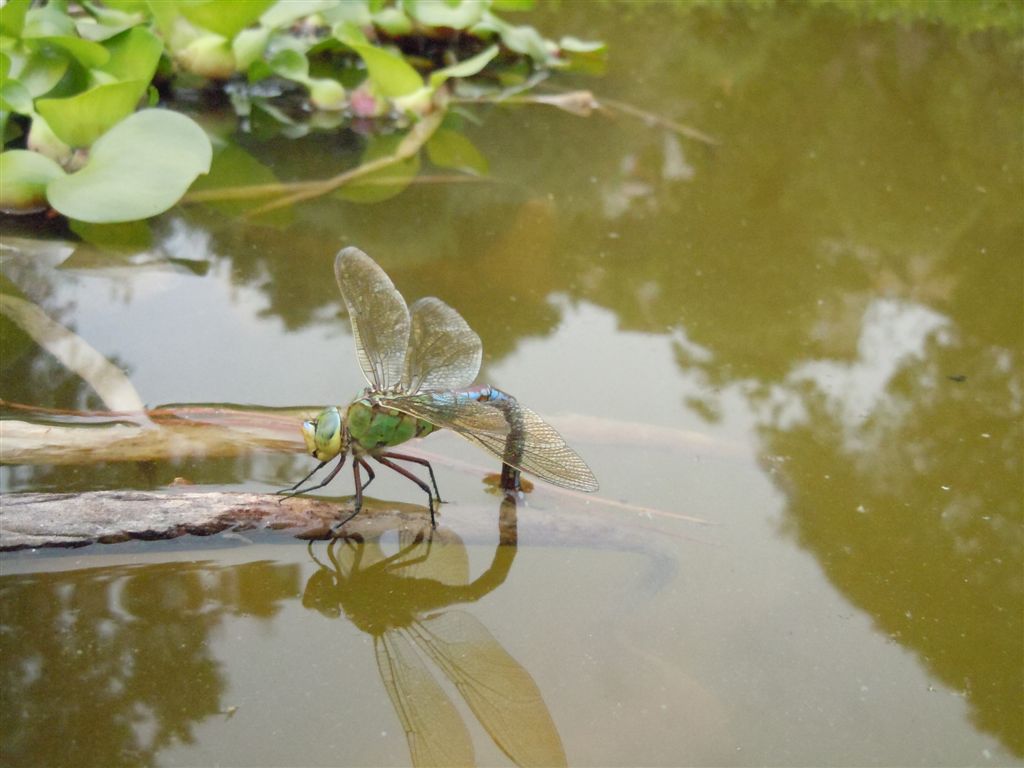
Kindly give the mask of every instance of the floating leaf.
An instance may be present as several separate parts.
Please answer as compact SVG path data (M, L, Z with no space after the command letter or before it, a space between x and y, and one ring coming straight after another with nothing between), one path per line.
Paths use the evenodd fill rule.
M399 8L389 7L385 7L372 16L372 22L376 27L391 36L396 37L409 34L413 28L412 20L403 12Z
M229 41L223 36L216 34L208 34L195 39L177 53L176 58L183 69L198 76L218 80L227 80L237 71L237 64Z
M102 67L108 60L110 55L106 48L99 43L84 39L74 35L64 36L42 36L34 38L33 42L49 44L67 52L84 67L88 69Z
M0 13L0 34L14 38L18 38L22 35L26 14L30 6L31 0L8 0Z
M110 54L109 61L100 69L121 81L144 79L148 83L153 78L163 50L163 43L156 35L142 27L136 27L115 36L106 41L105 46Z
M12 150L0 154L0 209L6 212L36 210L46 205L46 187L53 180L65 174L59 164L47 157L35 152L24 150Z
M274 4L274 0L234 0L227 2L220 0L208 0L204 2L182 2L177 5L179 12L194 25L230 39L254 22Z
M129 12L91 3L87 0L81 4L89 11L90 17L81 18L76 21L76 28L81 36L91 40L104 41L130 28L137 27L145 22L144 3L140 3L141 7L133 12Z
M31 93L22 83L16 80L8 80L0 84L0 109L6 110L25 115L31 114L33 105Z
M357 52L366 64L369 76L384 97L394 98L410 94L422 88L424 84L421 75L399 55L368 44L348 43Z
M445 68L437 70L430 75L429 80L430 87L435 89L450 78L466 78L478 74L492 60L499 54L499 47L495 45L472 57Z
M546 65L551 63L552 53L548 43L537 30L529 26L517 26L511 25L490 13L485 13L480 22L474 26L471 32L475 34L488 33L493 33L498 35L504 45L513 52L528 56L536 62Z
M405 8L409 15L425 26L450 28L459 30L466 29L479 22L487 6L478 0L462 0L453 3L448 0L405 0Z
M16 76L19 82L27 88L34 99L46 94L59 82L66 72L70 62L67 56L52 49L46 48L32 52L25 61Z
M88 147L113 126L133 112L148 84L149 80L130 80L100 85L71 97L60 99L38 99L35 107L46 120L57 137L73 147Z
M51 36L75 36L75 28L72 19L56 5L52 3L40 8L32 8L25 14L23 27L21 33L22 38L33 38Z
M212 151L208 137L196 123L183 115L165 110L150 109L134 114L110 130L93 145L87 165L77 173L54 180L46 190L50 204L63 215L84 221L104 223L129 221L154 216L168 209L178 201L198 175L209 171Z
M231 47L237 69L241 71L248 70L251 65L261 57L266 49L272 30L263 26L244 30L237 35L231 43Z
M489 169L487 160L465 135L457 131L446 128L441 128L432 135L427 144L428 157L434 165L444 168L451 168L472 173L478 175L486 175Z
M42 154L62 164L66 163L71 159L72 149L55 135L46 120L42 116L37 114L33 118L26 142L28 149Z
M338 0L289 0L285 2L277 2L271 5L259 18L260 24L269 29L280 29L289 26L296 21L316 13L329 10L339 5ZM352 0L345 0L343 4L348 5Z

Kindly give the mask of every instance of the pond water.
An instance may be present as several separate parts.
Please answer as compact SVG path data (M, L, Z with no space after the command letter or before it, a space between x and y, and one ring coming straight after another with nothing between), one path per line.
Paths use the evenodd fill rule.
M152 244L127 255L84 246L63 232L44 247L28 242L56 225L4 221L3 278L126 371L147 405L190 403L312 407L346 403L363 385L330 267L337 249L354 243L378 260L408 300L435 294L457 308L484 340L483 381L505 389L555 424L601 480L597 495L570 494L541 484L514 510L502 509L480 479L495 468L485 455L445 433L422 442L446 499L437 533L420 541L395 530L364 542L302 543L285 534L250 533L3 554L0 582L1 762L6 765L393 765L440 762L600 765L943 765L1024 763L1024 572L1021 355L1024 348L1024 243L1021 46L1004 34L862 20L839 10L792 7L757 10L567 3L532 18L546 34L604 38L612 50L606 75L557 81L697 129L718 141L714 146L620 110L583 118L545 107L468 107L467 134L491 165L486 182L420 184L373 206L321 198L265 222L241 219L228 207L188 205L151 222ZM177 476L209 489L274 491L312 468L299 453L254 453L231 459L0 468L3 492L168 487ZM98 408L96 393L5 324L2 399L50 408ZM234 133L216 129L281 178L333 175L356 162L361 144L352 134L321 133L293 141ZM423 512L421 492L401 478L378 473L374 498ZM347 471L328 491L339 499L352 492Z

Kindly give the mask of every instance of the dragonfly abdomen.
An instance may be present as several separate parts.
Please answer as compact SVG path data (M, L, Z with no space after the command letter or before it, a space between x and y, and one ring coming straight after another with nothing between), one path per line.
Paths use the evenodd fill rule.
M506 465L517 466L521 463L525 449L525 433L523 413L515 397L496 388L488 385L478 385L460 391L458 396L489 404L501 411L509 427L509 432L506 439L502 458Z
M351 440L366 451L399 445L413 438L425 436L436 430L435 426L426 421L365 399L358 399L350 405L346 414L346 424Z

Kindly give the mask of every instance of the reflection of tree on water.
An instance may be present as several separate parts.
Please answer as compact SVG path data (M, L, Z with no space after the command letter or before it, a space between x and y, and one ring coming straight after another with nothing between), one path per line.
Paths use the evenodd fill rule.
M327 546L326 563L310 553L320 569L308 579L302 604L332 619L344 613L357 627L372 636L381 679L405 731L414 765L470 765L475 763L473 744L462 717L424 662L428 658L456 688L497 745L518 765L564 765L566 760L560 738L535 681L474 616L448 606L479 600L504 582L516 553L514 529L506 528L488 570L470 582L467 552L459 536L443 528L432 532L426 523L421 530L399 530L397 552L386 555L379 536L361 541L335 539ZM514 514L514 501L506 500L502 506L503 520Z
M210 637L227 614L272 617L286 599L298 590L298 566L259 562L222 569L205 562L85 569L76 571L9 576L0 581L0 759L7 765L153 765L161 750L176 743L193 743L193 727L220 711L225 679L211 650Z

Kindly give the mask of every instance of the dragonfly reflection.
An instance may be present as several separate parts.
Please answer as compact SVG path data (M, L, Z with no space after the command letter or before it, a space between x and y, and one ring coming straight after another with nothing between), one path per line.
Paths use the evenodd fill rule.
M518 765L558 766L567 764L561 740L534 679L472 614L448 606L478 600L504 582L516 552L515 545L498 544L490 567L471 583L466 548L455 534L444 528L433 533L426 525L420 531L398 530L398 551L386 555L379 535L366 540L334 539L327 545L325 563L315 556L310 542L310 555L319 567L307 582L302 604L331 618L344 614L359 628L372 636L379 674L405 732L414 766L475 764L473 744L465 723L429 668L428 661L453 684L497 746Z

